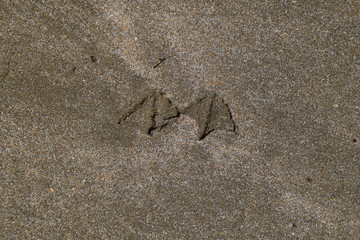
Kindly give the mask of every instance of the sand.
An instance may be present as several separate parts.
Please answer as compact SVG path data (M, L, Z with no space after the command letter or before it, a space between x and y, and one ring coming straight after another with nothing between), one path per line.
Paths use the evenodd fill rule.
M0 4L0 100L1 104L0 173L0 239L360 239L360 234L360 121L360 1L101 1L14 1L2 0ZM118 124L120 118L148 92L156 92L158 97L149 98L153 104L135 111L133 118ZM192 108L190 115L181 112L204 95L216 94L219 103L213 112L207 104Z

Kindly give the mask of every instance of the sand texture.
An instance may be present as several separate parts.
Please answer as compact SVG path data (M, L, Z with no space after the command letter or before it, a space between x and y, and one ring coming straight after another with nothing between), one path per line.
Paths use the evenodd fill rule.
M360 1L254 1L192 1L182 0L148 1L92 0L26 1L0 0L0 239L296 239L360 239Z

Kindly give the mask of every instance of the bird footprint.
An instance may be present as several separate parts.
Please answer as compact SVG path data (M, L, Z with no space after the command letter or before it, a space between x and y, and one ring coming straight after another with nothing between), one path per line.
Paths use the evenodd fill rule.
M208 93L201 97L194 102L190 104L184 109L180 110L166 97L164 93L153 91L143 96L128 109L120 118L118 124L122 123L134 115L133 121L137 122L139 127L142 132L151 135L153 131L160 130L168 124L171 119L179 117L181 113L188 115L195 119L199 128L198 131L197 136L199 140L203 140L207 136L214 130L224 130L234 132L235 130L235 125L228 105L215 93Z

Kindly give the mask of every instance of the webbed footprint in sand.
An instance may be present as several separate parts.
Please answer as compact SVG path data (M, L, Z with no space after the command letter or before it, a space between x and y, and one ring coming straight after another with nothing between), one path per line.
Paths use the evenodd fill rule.
M181 114L185 114L195 119L199 128L198 133L198 139L202 140L214 130L224 130L234 132L235 130L235 125L228 105L215 93L209 93L190 104L183 110L179 111L177 107L173 105L171 101L166 97L164 93L153 91L143 96L122 115L118 123L121 124L129 118L136 114L133 121L137 122L141 132L151 135L153 131L158 130L159 131L169 123L171 119L179 117Z

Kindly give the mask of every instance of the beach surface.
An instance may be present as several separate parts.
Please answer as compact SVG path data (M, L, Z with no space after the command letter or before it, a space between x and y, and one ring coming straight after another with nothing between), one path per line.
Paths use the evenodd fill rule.
M0 213L0 239L360 239L360 1L178 1L117 1L113 0L25 1L1 0L0 5Z

